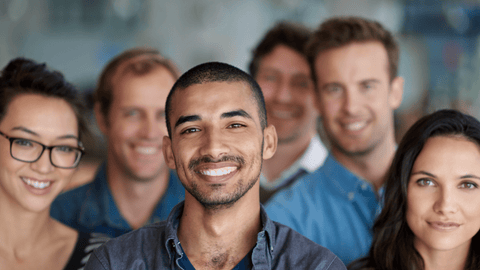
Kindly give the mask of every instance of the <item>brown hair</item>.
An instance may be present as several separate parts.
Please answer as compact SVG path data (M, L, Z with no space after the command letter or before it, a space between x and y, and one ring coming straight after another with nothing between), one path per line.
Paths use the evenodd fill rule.
M131 73L138 76L146 74L150 72L159 66L163 66L171 73L175 80L179 77L180 73L175 64L161 55L158 50L149 48L133 48L122 53L111 60L103 70L100 76L98 84L94 94L95 102L99 103L102 114L106 117L108 114L113 97L112 93L113 87L112 79L121 66L125 66L122 70L122 74Z
M389 64L389 72L390 80L393 80L397 75L399 55L399 50L398 45L390 32L385 29L380 23L362 18L356 17L336 17L323 22L313 34L307 45L306 50L307 57L315 84L317 81L315 70L315 59L320 53L330 49L337 48L356 42L378 41L384 46L387 52Z
M406 133L399 144L387 176L384 194L384 206L373 227L373 241L369 252L366 257L350 263L348 270L368 270L372 269L395 270L424 269L424 261L414 246L414 234L409 227L406 218L408 185L414 164L428 139L439 136L454 137L460 137L480 145L480 122L473 117L454 110L441 110L424 117L417 121ZM465 265L466 270L480 269L480 233L478 232L473 236L470 246L470 252Z
M63 100L69 104L76 116L79 134L79 140L86 136L88 137L91 135L86 123L84 116L86 111L83 100L75 87L64 79L63 74L57 71L49 69L45 63L38 63L33 60L19 57L12 60L0 71L0 122L2 122L8 111L8 107L13 100L20 95L31 94L41 95L41 96Z
M278 23L266 33L264 37L253 51L253 56L249 66L250 75L255 78L261 61L264 56L272 52L275 47L279 45L284 45L298 52L303 55L305 55L304 50L306 44L312 32L310 29L300 24L283 21Z

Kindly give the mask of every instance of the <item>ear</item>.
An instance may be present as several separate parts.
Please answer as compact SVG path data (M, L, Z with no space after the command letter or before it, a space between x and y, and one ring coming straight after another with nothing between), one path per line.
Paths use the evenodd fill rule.
M101 132L106 136L107 136L107 123L108 121L104 115L101 110L100 103L96 102L94 106L94 111L97 123L98 126Z
M400 106L403 96L404 79L402 77L396 76L391 83L390 91L389 96L389 103L390 107L394 110L398 108Z
M164 136L163 138L162 149L164 157L164 159L167 165L170 169L174 170L176 169L174 156L173 153L172 148L172 144L171 140L168 136Z
M263 158L264 160L269 159L275 154L277 146L277 135L275 127L272 125L270 125L264 129L264 135L263 154Z

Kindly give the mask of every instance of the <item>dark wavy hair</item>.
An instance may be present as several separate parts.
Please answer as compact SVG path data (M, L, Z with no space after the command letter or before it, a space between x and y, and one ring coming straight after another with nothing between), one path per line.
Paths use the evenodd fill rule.
M385 188L384 207L373 227L374 235L372 244L368 256L358 260L349 265L349 269L401 270L424 269L424 261L414 247L414 235L406 222L407 194L407 189L410 176L414 163L429 138L438 136L459 137L471 141L480 146L480 122L473 117L454 110L441 110L424 117L417 121L407 132L400 143L389 171ZM478 232L471 240L470 250L465 269L480 269L480 236Z
M79 135L79 140L83 137L91 135L87 127L84 117L86 108L81 97L74 86L66 81L63 75L59 72L48 69L45 63L37 63L33 60L22 58L17 58L10 61L1 72L0 77L0 123L8 112L8 107L14 98L20 95L27 94L37 94L46 97L58 98L67 102L71 107L75 113L78 125Z
M255 78L256 78L260 64L264 57L272 52L277 46L282 45L294 50L302 55L306 58L304 49L312 32L310 29L300 24L292 22L281 21L268 31L263 38L253 50L252 53L252 59L248 67L250 75Z

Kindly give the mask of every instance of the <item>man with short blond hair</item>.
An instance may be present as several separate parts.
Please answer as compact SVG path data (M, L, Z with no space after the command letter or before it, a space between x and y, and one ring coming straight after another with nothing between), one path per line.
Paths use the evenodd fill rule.
M80 231L93 232L101 232L115 237L144 225L164 220L174 206L184 198L184 190L174 171L170 171L164 160L161 149L163 136L167 134L164 105L169 91L180 74L172 62L160 55L157 50L145 48L136 48L127 51L114 58L102 72L95 94L95 112L99 128L106 137L108 144L107 160L99 169L93 182L62 194L52 203L51 216Z

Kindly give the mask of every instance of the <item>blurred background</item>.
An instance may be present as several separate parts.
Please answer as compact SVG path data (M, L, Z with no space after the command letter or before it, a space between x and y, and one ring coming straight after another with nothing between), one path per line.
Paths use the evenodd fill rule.
M101 69L115 55L133 46L147 46L157 48L167 57L173 60L183 72L196 65L208 61L223 61L234 65L246 71L251 57L251 51L263 34L279 20L295 21L315 28L328 17L342 15L355 15L377 20L396 35L401 51L399 74L405 78L405 87L402 105L396 112L397 139L422 115L443 108L455 108L475 116L480 117L480 46L478 46L480 30L480 0L285 0L188 0L178 1L156 0L0 0L0 67L5 66L11 58L22 56L46 63L51 67L64 73L67 79L78 87L89 101ZM105 155L101 136L96 127L93 115L90 115L91 125L96 135L92 142L86 142L89 147L85 164L97 164ZM100 142L93 146L93 141Z

